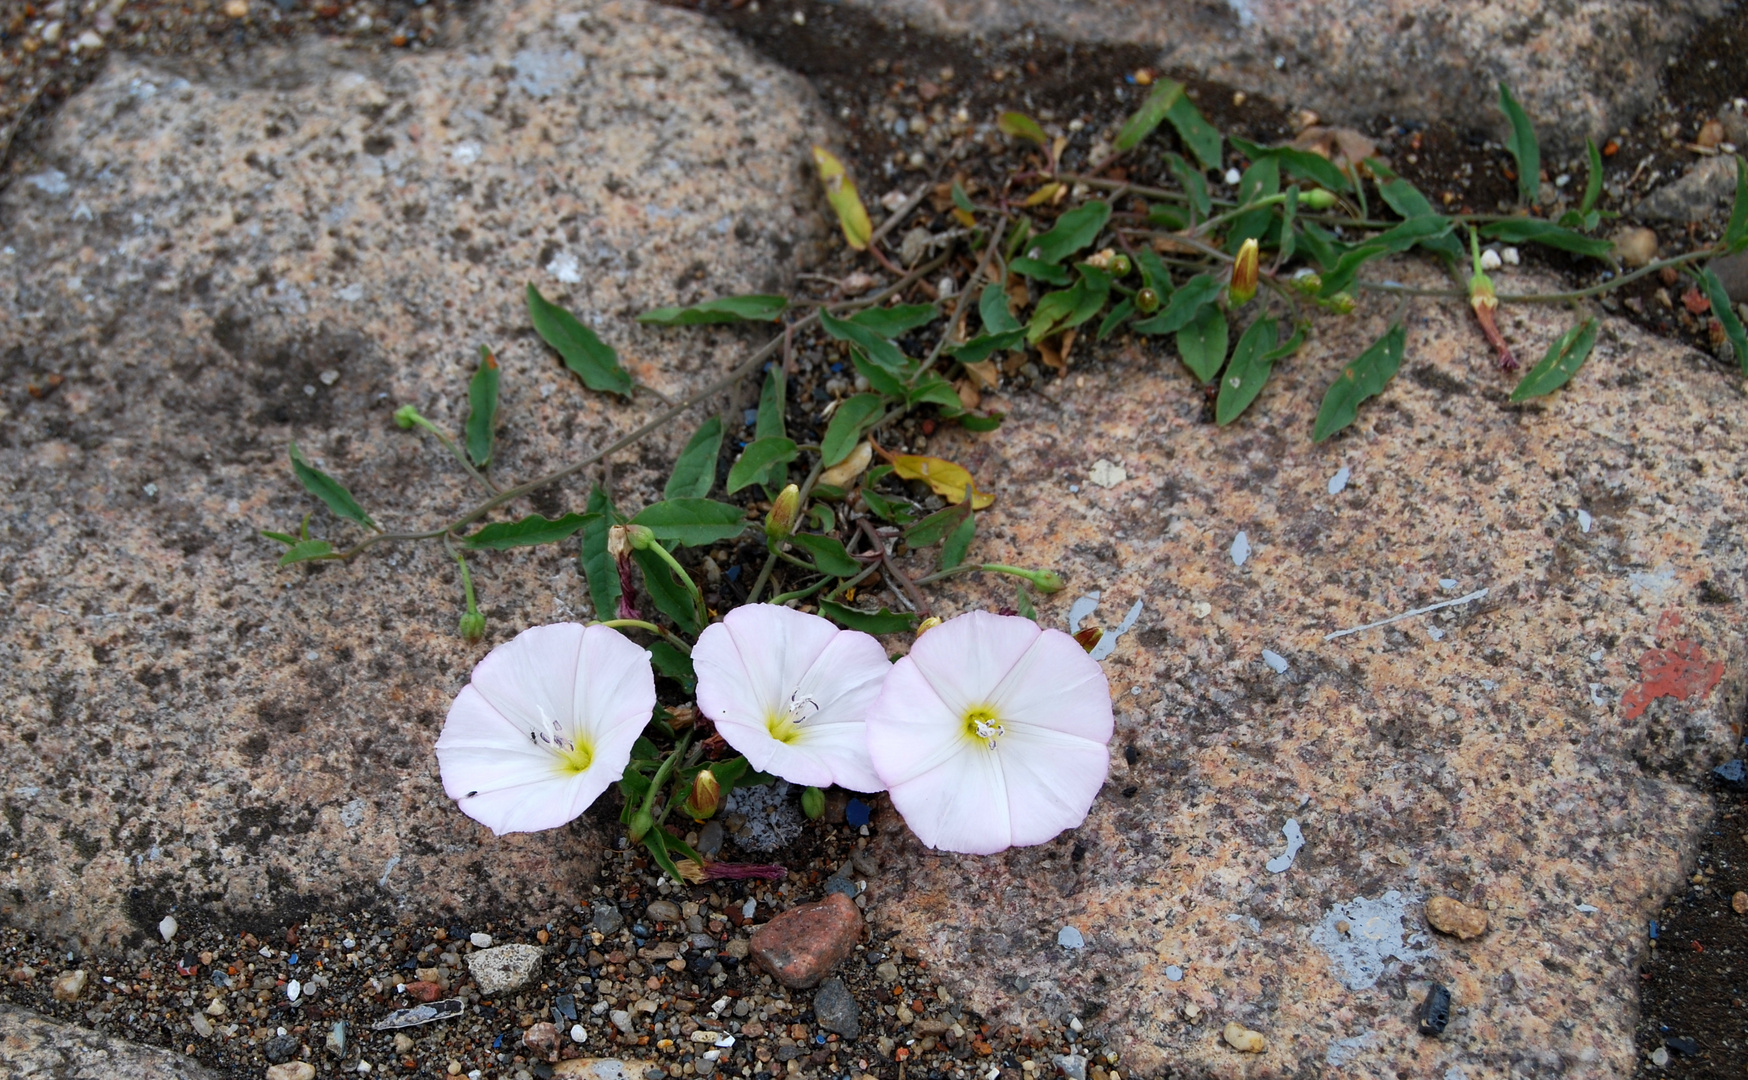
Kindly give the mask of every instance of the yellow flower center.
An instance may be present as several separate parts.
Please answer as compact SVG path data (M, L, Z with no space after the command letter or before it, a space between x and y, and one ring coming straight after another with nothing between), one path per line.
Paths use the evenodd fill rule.
M986 705L980 705L970 709L965 713L963 723L963 732L966 738L975 742L983 742L991 751L997 748L997 739L1005 732L994 709Z
M800 726L792 711L786 710L779 713L772 713L767 720L767 730L774 739L785 744L793 744L800 736Z
M555 745L554 749L559 761L558 769L561 775L572 776L586 772L592 763L592 748L586 741L570 745Z

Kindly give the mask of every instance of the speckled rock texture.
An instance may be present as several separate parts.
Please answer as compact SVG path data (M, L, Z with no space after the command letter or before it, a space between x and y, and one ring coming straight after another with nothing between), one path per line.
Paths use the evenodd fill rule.
M0 873L0 918L104 947L151 938L166 911L193 927L204 915L271 930L318 906L537 913L570 906L593 868L605 828L585 818L562 830L496 840L443 799L431 750L449 701L490 646L532 623L592 616L571 550L547 547L472 559L489 638L470 648L454 632L462 604L453 561L432 544L398 546L353 563L279 569L258 528L288 530L319 504L296 488L285 457L289 441L343 480L387 529L425 529L480 497L432 440L396 428L390 414L404 402L458 432L480 343L499 349L504 400L494 476L513 481L544 473L631 429L660 407L645 394L629 404L584 390L531 332L521 293L527 281L586 315L638 378L674 396L715 378L746 354L736 331L662 332L635 326L636 312L720 294L785 288L796 263L823 233L805 160L821 131L806 83L770 67L694 14L639 3L531 0L483 7L467 48L382 61L323 45L259 56L254 81L201 81L120 58L58 117L41 169L0 196L0 465L9 485L0 516L0 761L6 861ZM633 505L655 494L690 426L614 462L613 489ZM580 509L595 472L518 507L519 512ZM345 542L359 532L320 510L311 528Z
M10 1006L0 1006L0 1061L9 1077L52 1077L56 1080L113 1080L124 1077L134 1080L220 1080L220 1075L181 1054L145 1046L48 1019L30 1011Z
M1348 122L1383 115L1409 119L1447 119L1465 128L1505 123L1492 107L1499 79L1510 82L1549 147L1581 149L1586 133L1599 138L1654 101L1662 68L1701 23L1731 6L1721 0L1574 0L1562 4L1540 0L1384 0L1023 0L849 0L877 16L945 34L999 38L1030 28L1074 41L1159 45L1162 65L1192 71Z
M919 945L968 1006L1008 1022L1076 1016L1122 1051L1125 1076L1300 1077L1339 1064L1349 1076L1631 1075L1638 959L1646 948L1645 919L1679 878L1710 812L1696 785L1739 744L1748 678L1744 641L1748 441L1742 380L1713 361L1605 318L1594 357L1567 390L1519 407L1463 304L1420 301L1409 308L1403 370L1348 432L1319 447L1309 440L1316 405L1338 366L1386 328L1387 301L1373 299L1351 320L1327 320L1240 421L1223 431L1205 420L1203 396L1156 344L1131 344L1038 395L1016 396L998 434L937 439L929 449L965 463L999 501L982 516L974 559L1060 567L1070 584L1039 612L1060 627L1075 596L1102 591L1094 620L1109 628L1139 599L1145 611L1106 663L1118 719L1109 780L1083 827L1039 847L985 860L926 852L884 811L882 875L869 885L876 930ZM1423 904L1440 894L1486 910L1492 929L1466 943L1429 932ZM1505 308L1502 328L1523 355L1536 357L1573 316L1560 310ZM1455 1015L1441 1039L1419 1035L1414 1014L1433 979L1451 988ZM966 584L937 614L1013 603L1011 579ZM1327 635L1484 589L1485 598L1332 640ZM1220 1039L1229 1021L1264 1034L1260 1056L1240 1055ZM1292 819L1305 839L1290 868L1270 873ZM1087 482L1098 458L1122 465L1128 478L1108 490ZM1396 266L1386 275L1434 286L1424 267ZM1057 944L1069 925L1085 938L1079 950ZM1240 566L1231 553L1241 532L1251 552Z

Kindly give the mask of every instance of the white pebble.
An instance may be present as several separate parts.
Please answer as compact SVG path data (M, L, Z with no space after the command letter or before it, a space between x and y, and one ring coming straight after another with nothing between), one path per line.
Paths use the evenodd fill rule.
M1284 674L1288 669L1289 665L1287 660L1272 650L1264 649L1261 654L1263 661L1278 674Z
M493 940L491 935L481 932L475 932L470 935L470 941L474 947L482 949L491 947Z
M1181 967L1177 965L1171 965L1166 968L1165 974L1168 981L1175 982L1181 981L1184 973Z
M1351 477L1351 471L1349 467L1343 466L1327 481L1327 490L1330 495L1340 494L1346 487Z
M287 985L286 990L287 996L289 1001L294 1002L298 1001L302 995L303 989L301 982L293 978Z
M1482 269L1488 271L1496 270L1503 264L1500 255L1494 249L1488 249L1481 252L1480 261Z
M570 1031L570 1036L573 1041L578 1044L582 1044L586 1042L587 1036L587 1030L581 1023L573 1025Z
M950 276L946 276L939 280L937 288L940 298L945 299L953 297L956 293L957 287L956 281Z
M1085 943L1083 933L1073 926L1064 926L1058 931L1057 940L1059 946L1070 949L1079 949L1084 947Z
M164 943L169 943L175 936L179 928L177 920L171 915L166 915L157 926Z
M1239 184L1241 180L1241 174L1237 168L1229 168L1224 175L1224 182L1229 186L1235 186Z
M1230 556L1236 566L1242 566L1249 558L1252 550L1246 532L1240 531L1235 538L1230 549Z
M1501 250L1501 257L1506 265L1516 266L1520 264L1520 255L1519 250L1515 247L1506 247Z
M1084 1026L1078 1017L1071 1017L1069 1027L1076 1033L1080 1033L1084 1031Z
M753 917L756 909L756 899L750 896L741 907L743 919L749 919Z

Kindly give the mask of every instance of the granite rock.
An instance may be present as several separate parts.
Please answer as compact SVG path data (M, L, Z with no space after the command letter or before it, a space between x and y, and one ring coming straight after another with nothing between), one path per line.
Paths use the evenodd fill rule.
M1047 844L981 860L924 851L883 802L877 851L889 871L869 883L874 931L922 954L966 1007L1009 1024L1090 1015L1134 1074L1241 1075L1217 1034L1230 1022L1268 1034L1257 1069L1291 1076L1340 1055L1360 1074L1506 1075L1521 1061L1583 1077L1629 1076L1645 920L1673 888L1709 816L1708 770L1735 752L1748 686L1744 603L1748 571L1745 394L1739 377L1716 361L1604 317L1594 357L1565 390L1516 406L1465 306L1423 301L1409 307L1403 369L1349 431L1319 446L1309 440L1317 404L1339 365L1386 328L1382 300L1347 320L1327 319L1240 421L1222 430L1203 420L1204 400L1164 345L1132 340L1039 392L985 403L1008 415L999 433L932 438L929 451L963 463L998 501L980 516L974 559L1058 568L1069 587L1038 606L1043 621L1061 627L1075 598L1100 590L1094 622L1110 627L1139 599L1145 612L1106 662L1117 720L1109 780L1085 824ZM969 575L938 586L936 615L1013 605L1012 580ZM1420 907L1433 894L1487 910L1493 929L1466 943L1432 935ZM1538 356L1572 319L1560 310L1506 307L1501 327L1523 356ZM1414 1011L1429 981L1445 984L1463 1009L1437 1044L1418 1035ZM1485 597L1330 641L1326 635L1487 589ZM1290 869L1268 873L1290 817L1305 840ZM1085 480L1099 458L1123 465L1128 479L1107 490ZM1399 262L1379 275L1433 286L1430 268ZM1506 269L1500 289L1532 291L1552 283ZM1065 924L1085 931L1085 949L1059 949L1055 934ZM1252 549L1242 566L1230 554L1240 530ZM1284 673L1263 662L1265 648L1291 661Z
M353 563L281 568L257 529L292 529L312 509L315 534L349 542L359 534L296 488L285 458L290 440L343 481L387 528L421 527L478 499L452 460L389 417L402 402L458 432L479 343L493 345L503 370L495 476L518 480L550 470L646 420L653 406L586 391L531 332L521 291L527 282L584 314L637 378L673 396L713 379L746 354L746 335L732 328L675 333L634 324L638 311L723 294L785 289L796 262L824 234L806 150L823 132L809 89L697 15L631 0L528 0L480 8L468 41L457 49L374 58L324 41L258 55L247 76L180 74L122 56L58 114L31 170L56 182L11 184L0 197L0 461L12 482L0 519L0 581L9 609L0 632L0 748L7 843L22 855L0 873L0 918L103 946L152 938L163 911L272 930L320 906L549 913L571 905L613 823L585 818L557 831L495 839L444 799L431 750L450 700L488 649L531 624L592 616L572 548L525 549L471 560L489 623L487 641L469 647L454 633L461 599L453 561L435 545L386 546ZM614 495L634 507L658 496L668 462L703 414L610 463ZM579 510L599 471L517 505L517 513ZM41 400L26 385L47 373L66 381Z
M524 944L510 944L470 953L466 958L469 971L482 994L493 995L513 991L528 983L537 972L544 955L541 947Z
M1462 129L1491 126L1503 135L1506 123L1494 107L1497 81L1506 80L1537 124L1545 147L1581 151L1586 133L1600 139L1654 102L1663 68L1701 24L1729 7L1723 0L1576 0L1556 6L1533 0L1384 0L1226 0L1027 0L848 0L881 23L943 35L1000 39L1031 30L1078 42L1158 46L1160 63L1317 111L1326 118L1349 123L1381 115L1410 119L1446 119ZM830 20L822 11L803 33L830 34Z
M840 893L832 893L818 903L799 905L777 915L752 935L750 946L754 960L781 983L789 988L804 988L818 985L835 965L851 953L863 934L864 924L861 912L849 898Z
M128 1042L117 1037L54 1021L30 1011L7 1005L0 1005L0 1074L12 1077L54 1077L58 1080L113 1080L118 1077L136 1077L154 1080L220 1080L220 1074L181 1054Z
M1655 221L1669 221L1683 224L1705 222L1727 214L1733 202L1737 178L1736 158L1732 155L1703 158L1694 164L1679 178L1657 189L1639 203L1635 212L1640 217Z

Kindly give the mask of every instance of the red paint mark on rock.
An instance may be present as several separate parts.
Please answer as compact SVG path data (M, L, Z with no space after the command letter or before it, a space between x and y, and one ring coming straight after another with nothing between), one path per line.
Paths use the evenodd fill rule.
M1686 700L1702 697L1721 681L1725 669L1722 663L1709 660L1698 643L1683 637L1668 641L1667 646L1647 650L1639 660L1642 677L1640 683L1627 691L1622 697L1622 716L1629 720L1638 719L1655 699L1665 697ZM1663 641L1680 627L1681 619L1674 611L1663 612L1658 624L1658 640Z

